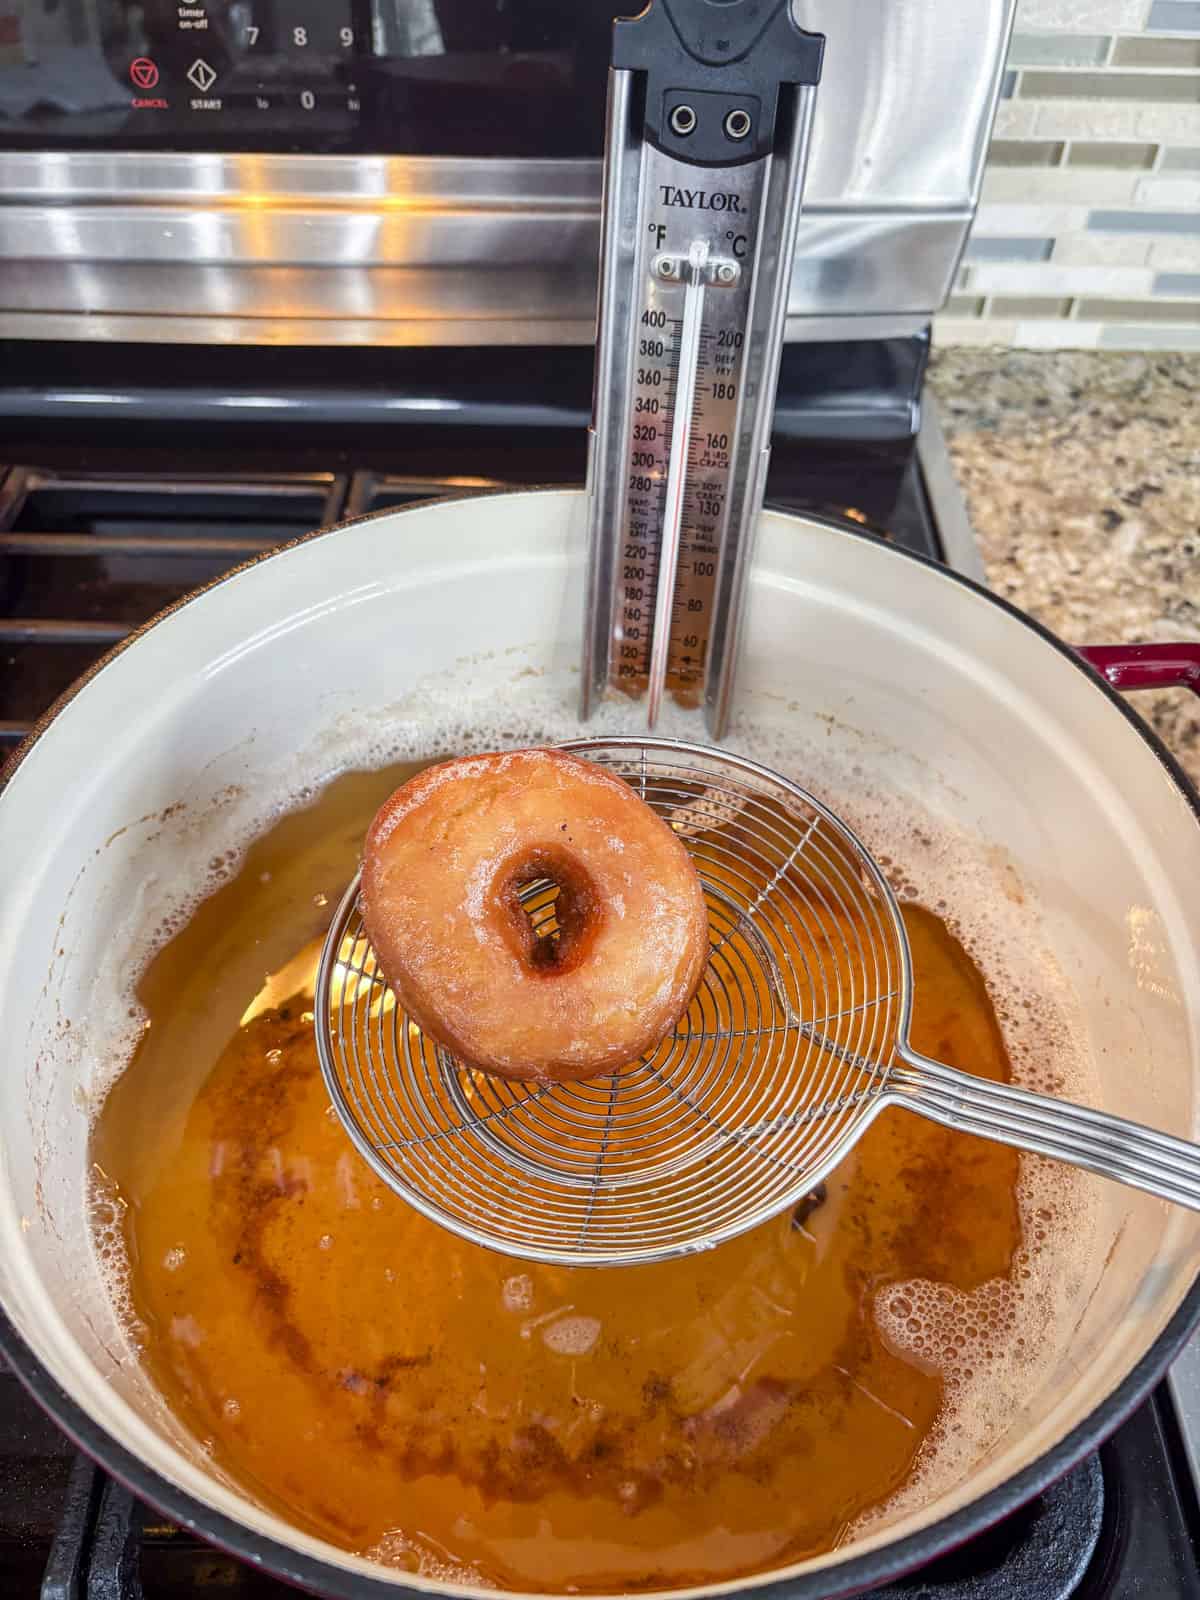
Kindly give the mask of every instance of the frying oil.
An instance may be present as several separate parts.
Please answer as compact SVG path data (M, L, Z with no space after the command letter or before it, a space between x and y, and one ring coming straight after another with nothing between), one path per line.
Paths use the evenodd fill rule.
M372 1175L352 1148L325 1096L313 1041L312 984L321 940L377 804L417 767L345 776L251 845L239 869L156 954L138 988L148 1025L132 1062L110 1093L92 1136L99 1210L122 1215L130 1301L141 1358L170 1405L244 1491L306 1531L409 1571L512 1589L583 1592L716 1583L828 1550L910 1481L943 1413L944 1377L914 1342L884 1335L875 1305L913 1280L953 1299L1010 1276L1021 1245L1016 1154L888 1110L822 1189L770 1224L704 1255L619 1270L544 1268L464 1244L414 1212ZM982 976L942 921L916 904L904 906L915 970L914 1047L977 1074L1007 1080L1010 1066Z

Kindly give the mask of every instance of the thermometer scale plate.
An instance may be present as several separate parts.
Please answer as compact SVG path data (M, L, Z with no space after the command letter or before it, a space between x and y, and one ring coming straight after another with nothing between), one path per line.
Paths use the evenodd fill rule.
M786 302L821 41L795 27L784 4L745 38L738 60L705 61L723 41L689 31L688 20L713 13L708 0L656 0L663 11L657 37L637 39L658 8L618 27L616 58L634 61L612 72L606 150L601 298L589 486L590 560L584 670L584 711L611 693L643 701L652 727L665 694L688 708L703 705L710 731L719 738L727 718L747 561L764 485Z
M666 579L672 586L664 686L682 703L698 705L702 698L718 561L724 540L732 461L737 452L752 274L755 227L764 187L766 161L731 170L704 188L688 166L648 146L643 156L641 240L629 425L624 515L615 600L612 673L619 688L646 694L650 683L655 610L667 518L670 458L681 407L691 406L685 435L677 559ZM708 246L697 330L684 340L688 260L697 242Z

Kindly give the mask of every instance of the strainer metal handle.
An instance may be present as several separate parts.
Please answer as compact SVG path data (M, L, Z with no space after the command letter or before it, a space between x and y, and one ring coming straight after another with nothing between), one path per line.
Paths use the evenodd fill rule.
M1195 1210L1200 1210L1200 1146L1120 1117L1011 1085L975 1077L904 1048L890 1076L885 1097L949 1128L1077 1166Z

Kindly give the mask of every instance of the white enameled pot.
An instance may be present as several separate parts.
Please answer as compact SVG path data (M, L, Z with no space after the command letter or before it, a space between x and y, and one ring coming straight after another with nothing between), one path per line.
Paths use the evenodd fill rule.
M88 1118L110 1046L102 1027L139 935L180 886L202 883L210 844L233 815L330 776L375 726L381 752L398 720L419 734L422 709L461 688L464 727L536 693L569 716L578 694L584 519L580 493L532 491L439 503L355 521L275 553L185 602L138 635L57 707L22 751L0 798L0 1012L5 1022L0 1094L0 1300L9 1323L2 1340L16 1369L67 1429L149 1500L213 1538L309 1587L340 1595L451 1587L381 1571L294 1530L222 1478L164 1411L122 1346L85 1218ZM1200 1085L1200 824L1195 795L1171 760L1090 666L1019 613L944 570L828 524L765 512L748 597L737 705L753 724L827 727L852 753L864 786L905 787L934 818L989 843L1036 899L1045 939L1078 998L1105 1108L1194 1137ZM1028 1497L1116 1424L1162 1371L1199 1310L1200 1218L1120 1187L1100 1185L1094 1283L1038 1388L983 1457L931 1504L823 1559L741 1585L760 1589L787 1577L790 1596L846 1594L920 1562Z

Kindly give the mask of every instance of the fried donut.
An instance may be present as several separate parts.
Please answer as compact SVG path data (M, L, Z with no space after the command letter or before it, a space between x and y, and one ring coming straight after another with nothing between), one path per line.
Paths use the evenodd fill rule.
M456 759L427 769L397 790L380 808L367 834L361 882L362 918L380 968L409 1016L465 1063L510 1079L567 1081L619 1070L658 1044L685 1011L699 983L708 954L707 912L698 875L681 840L625 782L600 766L554 749L530 749ZM522 887L543 878L557 884L556 933L537 936L519 898Z

